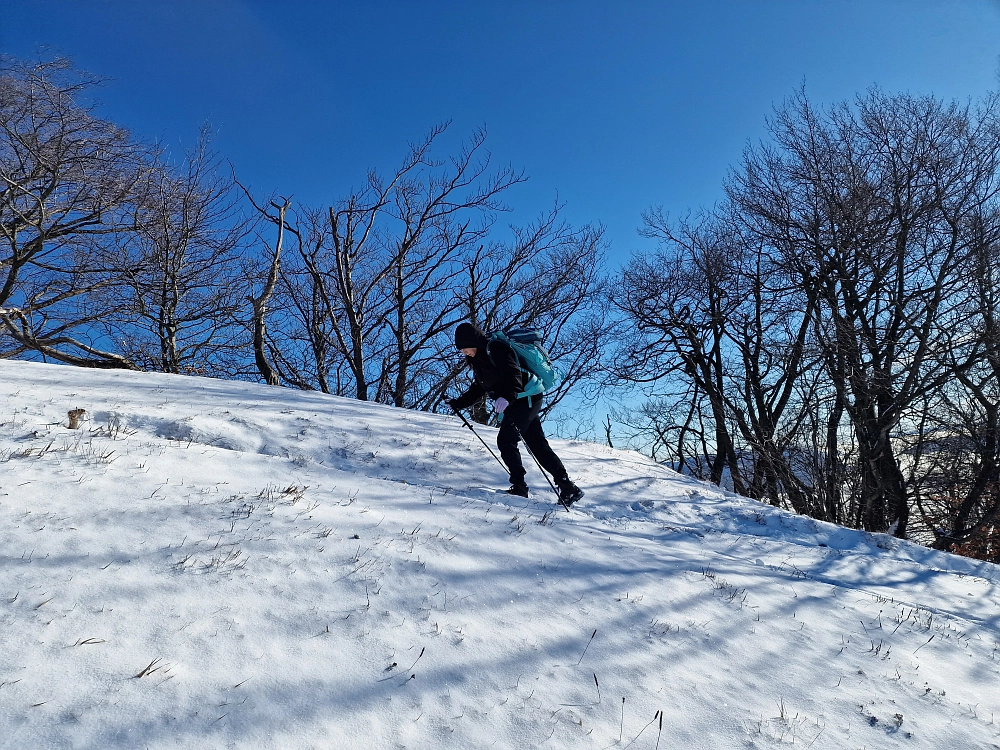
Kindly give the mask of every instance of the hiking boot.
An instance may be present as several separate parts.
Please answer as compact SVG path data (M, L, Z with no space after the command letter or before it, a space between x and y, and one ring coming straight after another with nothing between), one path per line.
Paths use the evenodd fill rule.
M529 488L525 482L521 481L522 482L513 482L511 486L505 491L509 494L518 496L528 498L529 494Z
M583 497L584 492L571 481L568 479L558 482L559 494L559 502L564 506L568 508Z

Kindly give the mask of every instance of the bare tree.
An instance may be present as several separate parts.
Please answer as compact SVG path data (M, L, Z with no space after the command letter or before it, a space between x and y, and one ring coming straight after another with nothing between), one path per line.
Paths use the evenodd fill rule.
M732 431L733 423L726 397L727 343L730 337L729 322L739 302L732 292L731 279L736 267L732 262L732 245L720 228L709 219L694 225L683 223L676 230L659 211L645 214L645 235L660 240L660 247L653 255L636 255L624 270L614 297L615 303L625 316L612 373L619 383L650 384L676 377L688 383L680 391L704 398L710 407L714 450L709 480L719 485L727 473L738 492L747 493ZM683 439L687 430L681 430L678 436ZM684 451L680 442L676 453Z
M934 354L947 346L947 318L960 283L958 273L968 252L964 218L992 199L996 190L983 188L995 172L997 143L992 133L997 100L991 98L978 116L958 104L943 104L929 97L889 96L875 90L852 107L841 105L819 114L801 93L779 112L772 125L778 148L750 149L728 192L750 230L783 255L789 274L796 276L812 304L816 336L829 376L856 435L862 482L854 522L863 528L906 536L911 502L893 438L920 400L954 377Z
M281 269L281 262L286 232L288 228L287 217L292 204L291 198L282 198L280 204L273 199L269 201L269 209L260 206L244 186L239 185L259 215L277 227L277 237L273 248L267 246L266 242L258 233L258 238L267 250L266 263L266 271L262 274L258 270L259 265L252 260L244 266L245 275L252 280L264 275L264 281L260 294L255 296L252 290L247 299L252 304L252 342L256 368L267 385L280 385L280 376L273 363L268 351L267 318L270 303L276 291Z
M109 290L120 302L120 313L102 322L109 338L119 341L124 356L144 369L175 373L236 374L248 342L238 321L244 304L239 261L252 224L241 214L232 178L222 173L220 160L210 147L210 132L204 127L196 144L179 167L166 164L149 176L145 199L136 207L133 230L121 234L103 256L115 280Z
M467 253L485 238L496 213L507 209L500 200L502 193L525 178L507 167L491 171L484 130L476 131L458 153L444 163L432 157L432 148L448 125L435 126L423 141L412 145L402 164L387 181L371 171L366 186L323 212L302 208L289 215L287 230L296 237L296 252L281 268L279 290L295 320L280 329L281 343L271 337L276 367L290 383L313 383L322 390L348 394L362 400L376 399L400 406L426 405L426 393L434 388L440 341L458 320L459 306L453 291Z
M636 256L624 271L613 298L625 317L614 372L619 381L647 388L653 397L642 409L618 413L620 423L688 471L707 461L707 479L731 482L738 491L815 517L906 537L912 508L920 510L916 537L939 547L985 556L1000 551L1000 410L1000 359L996 359L997 255L999 244L1000 98L988 96L979 107L874 91L854 102L817 111L800 92L769 122L774 142L751 148L727 184L727 201L715 212L694 222L669 223L658 211L645 214L645 234L660 241L658 251Z
M392 352L389 364L394 377L387 381L386 397L397 406L413 406L425 401L424 394L435 385L437 353L431 343L437 339L450 337L450 331L462 317L461 304L452 291L462 273L464 260L487 236L496 213L507 210L500 197L507 190L525 179L508 167L488 175L490 156L483 152L486 130L478 130L456 156L452 157L447 168L423 155L425 147L420 147L422 171L409 173L396 182L384 237L391 268L387 281L389 305L386 321L392 340ZM438 132L433 132L426 142L427 148Z
M6 350L7 356L34 352L64 362L93 367L136 368L129 358L112 350L95 325L116 309L113 300L102 298L110 307L98 304L93 292L109 287L115 280L94 250L114 236L131 229L140 192L154 167L152 151L136 143L125 129L97 117L84 100L98 81L75 70L67 61L31 64L6 61L0 71L0 233L5 247L0 258L0 326L12 343Z
M912 480L916 504L934 547L1000 562L1000 389L1000 236L1000 214L993 211L970 218L971 249L960 272L964 292L948 321L948 347L940 354L956 379L929 395L917 428L908 444L912 459Z
M337 319L333 314L339 309L335 303L336 297L328 280L319 270L330 258L327 211L290 206L285 215L285 230L294 243L294 248L285 256L289 262L279 262L275 302L272 306L272 322L267 329L264 341L280 381L304 389L318 389L325 393L346 395L350 392L347 359L343 354L335 334ZM278 214L266 214L271 222L278 222Z

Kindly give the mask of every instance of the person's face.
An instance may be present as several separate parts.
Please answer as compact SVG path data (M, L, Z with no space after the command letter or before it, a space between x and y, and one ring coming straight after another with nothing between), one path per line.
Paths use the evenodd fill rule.
M460 350L465 356L470 357L475 357L477 352L477 347L467 347Z

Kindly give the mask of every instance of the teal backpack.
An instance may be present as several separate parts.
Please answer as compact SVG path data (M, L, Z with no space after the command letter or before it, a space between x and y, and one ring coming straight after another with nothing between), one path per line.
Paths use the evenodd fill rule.
M488 336L489 342L500 341L504 343L514 351L521 369L527 376L524 390L517 394L517 398L527 397L530 406L532 397L541 395L557 387L564 377L562 372L554 366L547 352L542 345L542 338L539 330L531 328L516 328L505 331L494 332ZM487 355L491 356L489 350L489 344L487 344Z

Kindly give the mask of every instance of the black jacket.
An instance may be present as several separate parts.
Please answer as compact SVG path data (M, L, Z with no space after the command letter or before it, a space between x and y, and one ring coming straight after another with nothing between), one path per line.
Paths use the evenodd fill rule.
M466 363L473 369L474 381L466 392L452 401L451 405L457 410L466 408L478 402L486 395L495 400L502 397L512 404L517 398L517 394L523 392L525 385L525 377L514 351L502 341L489 342L484 338L477 347L476 357L466 357Z

